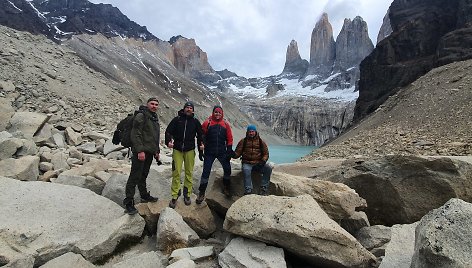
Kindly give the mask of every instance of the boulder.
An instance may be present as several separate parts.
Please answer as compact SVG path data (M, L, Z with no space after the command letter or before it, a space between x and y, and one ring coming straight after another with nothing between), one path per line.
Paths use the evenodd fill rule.
M223 228L232 233L282 247L292 253L307 260L314 265L326 267L370 267L375 261L375 257L368 251L351 235L343 229L326 214L312 197L308 195L293 197L265 196L249 195L241 198L235 202L227 212Z
M414 250L414 245L415 229L418 223L411 224L401 225L396 225L392 226L391 231L391 240L387 245L385 251L385 256L380 264L379 268L404 267L410 267L410 265Z
M441 206L451 198L460 198L466 201L472 201L472 167L470 163L444 157L440 158L427 158L414 156L389 155L365 161L347 160L340 168L321 174L318 178L335 182L341 182L353 189L363 198L367 201L368 206L365 211L371 223L385 225L391 225L399 223L410 223L418 221L431 210Z
M65 130L65 134L67 142L70 145L76 146L81 144L82 142L82 137L80 133L74 131L71 127L67 127Z
M262 268L283 268L287 267L284 257L284 253L283 249L267 245L261 242L243 238L242 237L238 237L231 240L231 241L226 247L218 256L218 264L223 268L241 267Z
M9 122L15 111L11 104L11 100L10 102L8 99L1 97L0 98L0 131L4 131L7 127Z
M164 261L156 252L152 251L135 256L120 262L113 265L112 268L127 268L131 267L136 268L162 268L167 267L164 265Z
M187 260L197 261L208 258L212 257L214 254L214 247L212 246L199 246L201 247L183 248L174 250L169 257L171 263L184 259L189 259Z
M195 245L199 242L200 239L197 233L194 231L184 222L182 217L173 209L169 208L165 208L160 215L159 220L157 226L157 246L159 250L169 253L176 249L180 248L184 248Z
M187 259L182 259L166 267L167 268L195 268L196 266L195 262L191 260Z
M90 262L100 260L114 252L118 244L129 239L136 239L141 236L144 228L144 220L137 215L133 216L123 215L123 209L111 201L85 189L65 185L40 182L23 182L8 178L0 177L0 214L4 215L0 223L0 256L12 261L16 259L26 259L20 256L33 257L35 268L67 252L74 252L83 256Z
M86 260L82 257L82 255L70 252L65 254L51 260L44 264L45 265L40 266L40 268L58 268L69 267L73 266L75 268L92 268L96 267L96 266Z
M385 245L390 241L391 237L391 229L392 228L380 225L376 225L374 226L370 226L361 228L355 235L356 239L368 250L376 256L379 257L385 255Z
M25 156L18 159L11 158L0 161L0 176L2 176L25 181L34 181L38 179L39 173L39 156Z
M51 163L53 164L55 170L66 170L70 169L70 167L68 163L67 164L68 155L66 152L57 150L54 154L53 152L51 159Z
M49 118L47 115L39 113L31 112L17 112L10 118L10 126L7 130L12 133L18 131L22 132L24 137L28 139L32 139L34 135L42 128Z
M99 195L101 194L105 184L104 182L100 180L90 176L80 176L68 175L60 174L57 178L53 178L52 177L51 182L60 184L77 186L83 188L88 189L94 192Z
M2 141L0 141L0 160L8 159L13 157L17 151L23 144L22 140L17 138L10 138Z
M445 203L443 206L430 212L421 219L416 229L416 236L414 246L414 254L412 259L411 268L441 267L470 267L472 258L472 204L459 199L454 198Z

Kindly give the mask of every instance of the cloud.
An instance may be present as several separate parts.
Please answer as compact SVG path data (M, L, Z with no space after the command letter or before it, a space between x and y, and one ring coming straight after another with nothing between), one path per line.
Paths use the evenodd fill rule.
M198 1L186 0L171 1L167 0L154 1L150 0L135 0L131 1L115 0L92 0L92 2L110 3L118 8L132 20L145 27L160 39L169 40L172 36L179 35L195 39L198 46L207 53L211 65L215 70L227 69L247 77L266 76L279 74L284 66L286 49L292 39L297 41L302 59L309 59L309 49L312 30L323 11L327 12L336 38L341 28L345 18L353 18L359 14L368 23L370 36L374 44L383 18L392 0L291 0L281 1L259 0L202 0Z

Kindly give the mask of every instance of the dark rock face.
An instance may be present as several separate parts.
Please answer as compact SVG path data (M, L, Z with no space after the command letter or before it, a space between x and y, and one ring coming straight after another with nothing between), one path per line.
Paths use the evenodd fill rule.
M374 47L368 35L368 29L367 24L361 17L357 16L352 21L349 19L345 19L342 29L336 40L336 52L335 69L342 70L352 67L358 66L363 59L372 52Z
M360 65L361 74L359 84L359 97L356 104L354 121L358 121L365 116L372 112L400 87L407 85L433 68L449 63L468 59L472 57L472 14L472 2L465 0L454 0L450 1L432 0L427 2L419 0L395 0L390 7L390 20L393 31L391 35L384 39Z
M50 32L49 27L45 24L31 4L24 0L11 0L9 1L0 1L0 24L17 30L30 32L34 34L43 34L49 36Z
M328 15L324 13L321 18L316 24L312 32L311 40L310 55L310 63L309 68L307 72L308 74L321 73L329 73L331 70L336 56L336 52L335 41L334 42L332 27L328 19Z
M308 61L302 59L300 56L297 43L294 39L293 39L287 48L285 65L282 74L289 73L295 74L295 75L299 76L304 75L309 65Z
M223 79L229 78L232 77L238 77L238 75L237 74L226 69L223 70L215 72L218 73L222 78Z

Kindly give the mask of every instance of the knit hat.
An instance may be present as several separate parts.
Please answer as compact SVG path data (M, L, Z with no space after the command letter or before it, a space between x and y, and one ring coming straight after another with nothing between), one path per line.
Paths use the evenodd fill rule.
M189 101L187 101L184 105L183 109L184 107L184 109L188 106L192 107L192 109L194 109L194 105L193 102Z
M156 97L152 97L148 99L147 102L148 103L152 101L155 101L159 103L159 101Z
M256 128L256 126L254 125L248 125L247 130L248 131L257 131Z
M219 111L222 115L223 114L223 110L221 106L217 105L216 104L213 108L213 112L215 112L215 110L219 109Z

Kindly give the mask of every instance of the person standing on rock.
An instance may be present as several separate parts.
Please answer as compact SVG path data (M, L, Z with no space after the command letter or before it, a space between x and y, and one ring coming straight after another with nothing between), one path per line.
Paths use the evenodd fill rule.
M147 190L146 181L153 158L159 161L160 157L159 138L160 140L160 126L157 113L159 102L157 98L152 97L148 99L146 106L143 105L139 107L139 111L134 117L130 136L132 145L131 148L132 154L131 161L132 161L130 174L126 184L125 194L126 196L123 202L125 206L125 212L130 215L136 214L137 210L134 205L134 198L136 186L138 187L142 202L155 202L159 199L152 196Z
M181 192L181 178L182 164L184 164L185 177L183 190L184 202L187 206L191 204L191 198L193 179L193 172L195 160L195 139L196 137L199 153L199 158L203 161L202 151L204 150L202 128L200 121L194 117L194 104L189 101L184 104L184 108L179 111L177 116L170 122L165 132L165 143L169 148L173 148L172 159L172 179L171 190L172 198L168 206L175 209L177 200Z
M232 150L233 138L232 131L229 123L224 118L223 110L221 106L218 105L214 106L212 114L202 125L204 137L204 158L203 169L201 177L198 196L195 203L199 204L203 202L212 166L216 158L220 162L224 172L223 181L223 192L227 198L231 196L230 186L231 182L230 180L231 170L230 160L235 151Z
M261 139L255 125L249 125L247 128L246 137L240 140L237 145L233 158L237 159L241 157L245 191L244 192L245 195L253 193L252 174L252 170L262 173L262 180L261 184L260 195L268 195L268 188L272 171L272 167L266 162L269 158L269 152L267 144Z

